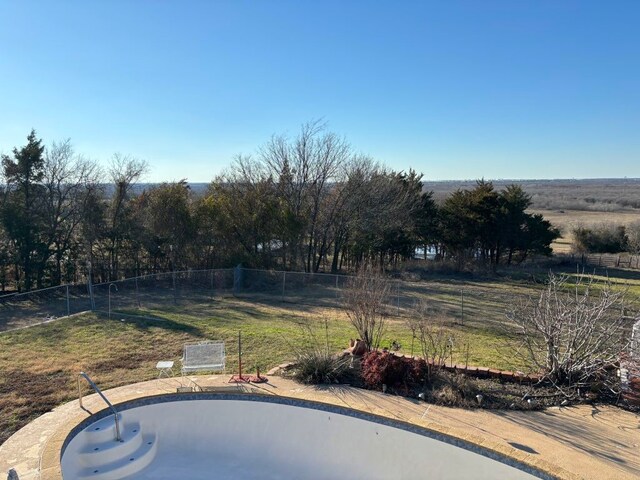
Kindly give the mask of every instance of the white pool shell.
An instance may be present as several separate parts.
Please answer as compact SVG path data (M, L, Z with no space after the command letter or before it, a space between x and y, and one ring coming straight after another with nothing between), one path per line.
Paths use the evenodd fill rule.
M123 442L115 442L114 416L107 410L96 413L74 428L66 439L61 452L62 475L65 480L88 479L106 479L173 480L177 478L196 480L218 478L258 479L403 478L456 479L464 478L485 479L503 478L520 479L553 477L518 461L459 439L414 425L345 408L311 401L259 394L195 393L161 395L134 400L118 405Z

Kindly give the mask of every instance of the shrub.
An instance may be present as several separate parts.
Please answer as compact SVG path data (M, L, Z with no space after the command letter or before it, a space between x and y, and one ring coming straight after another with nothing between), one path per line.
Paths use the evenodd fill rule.
M627 247L627 236L625 226L621 225L607 224L603 224L595 227L585 227L581 226L573 229L574 245L575 250L580 253L617 253L625 251Z
M564 386L574 389L611 380L609 368L619 360L620 352L626 351L630 342L627 331L628 323L624 315L626 291L615 291L609 282L599 284L594 276L584 275L572 279L566 276L557 276L550 272L546 288L538 296L515 302L506 317L513 322L520 336L521 344L512 346L514 357L519 358L533 371L543 371L545 379L561 390ZM618 387L612 384L613 391Z
M350 359L344 356L331 354L329 342L329 328L326 316L322 322L323 326L322 341L319 335L320 331L312 326L310 322L304 322L299 325L302 333L302 341L291 346L295 360L291 375L295 379L302 383L309 384L338 383L352 376Z
M411 316L407 321L407 324L412 333L413 339L418 341L421 351L422 356L428 363L428 378L429 380L434 370L438 370L444 366L447 359L452 357L454 345L458 343L457 335L445 326L445 318L440 314L435 313L428 303L423 301L415 303Z
M362 377L366 385L371 388L381 389L384 384L389 388L401 390L405 392L411 388L416 387L425 383L427 378L427 365L426 360L401 357L388 352L371 351L365 354L362 364Z
M348 357L331 355L327 352L320 349L308 349L310 350L298 352L292 375L296 380L302 383L309 384L338 383L348 376L350 363Z
M370 267L363 267L356 276L350 278L347 287L343 293L344 308L351 323L366 346L367 350L377 350L386 327L386 322L384 313L385 307L391 288L389 281L378 271Z
M636 254L640 254L640 222L636 221L627 226L627 240L628 244L627 246L630 253Z
M432 396L435 403L440 405L457 406L460 402L462 398L458 391L450 384L443 384L433 391Z

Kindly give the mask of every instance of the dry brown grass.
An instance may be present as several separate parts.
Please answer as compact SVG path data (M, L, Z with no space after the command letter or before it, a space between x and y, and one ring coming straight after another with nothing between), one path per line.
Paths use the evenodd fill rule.
M541 214L555 226L560 229L562 236L551 245L555 253L571 253L573 242L572 229L578 226L592 226L605 223L625 225L626 226L639 220L640 214L636 212L623 211L615 212L593 211L569 210L533 210L530 212Z

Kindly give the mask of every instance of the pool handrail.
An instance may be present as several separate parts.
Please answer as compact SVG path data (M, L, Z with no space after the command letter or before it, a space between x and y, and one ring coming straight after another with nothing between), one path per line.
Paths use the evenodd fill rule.
M77 380L79 399L79 403L80 407L84 409L82 401L82 394L80 386L80 377L83 377L100 397L104 400L114 415L116 436L115 441L119 442L123 441L121 439L118 416L118 412L115 408L102 392L100 389L85 372L80 372L78 375Z

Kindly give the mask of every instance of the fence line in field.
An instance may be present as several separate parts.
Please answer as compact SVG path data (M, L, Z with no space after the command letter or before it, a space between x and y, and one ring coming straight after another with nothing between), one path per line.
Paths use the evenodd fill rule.
M222 296L234 296L252 301L307 306L339 308L343 306L343 292L352 277L345 275L249 269L237 267L233 269L194 270L160 273L91 285L67 285L0 297L0 332L45 323L57 318L92 310L111 314L117 312L130 314L141 309L157 310L175 308L187 311L190 304L207 304ZM527 298L529 294L465 285L452 285L444 283L392 279L386 304L388 314L399 317L409 316L418 302L426 302L435 314L462 324L483 326L497 322L503 322L506 311L518 301Z
M578 264L607 268L617 268L640 269L640 255L635 255L626 253L616 254L611 254L604 253L600 254L571 254L571 261Z

